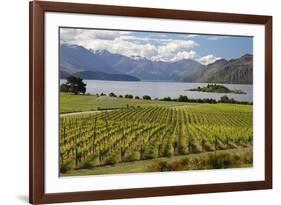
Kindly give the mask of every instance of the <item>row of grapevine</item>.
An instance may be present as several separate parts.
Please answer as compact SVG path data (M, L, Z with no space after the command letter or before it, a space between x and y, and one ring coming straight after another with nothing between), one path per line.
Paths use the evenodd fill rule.
M248 112L237 111L233 112L218 110L203 111L183 106L175 107L156 107L143 107L131 108L133 107L110 111L102 111L91 114L68 116L60 117L60 163L62 168L68 167L68 169L74 168L78 169L87 165L98 166L123 162L164 157L170 157L174 155L179 155L223 149L227 149L236 148L240 146L250 146L252 142L252 114Z

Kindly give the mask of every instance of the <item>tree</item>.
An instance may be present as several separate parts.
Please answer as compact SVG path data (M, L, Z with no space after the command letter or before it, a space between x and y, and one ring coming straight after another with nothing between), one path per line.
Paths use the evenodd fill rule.
M171 101L173 100L169 97L164 97L164 98L160 100L164 101Z
M229 100L228 96L225 95L220 98L220 102L227 103L225 102L229 102L230 98Z
M63 92L69 92L73 93L77 95L77 94L81 93L85 94L86 90L86 85L81 78L74 76L68 76L66 80L68 81L60 86L60 91Z
M147 95L144 95L143 98L145 100L151 100L151 97Z
M180 95L178 99L179 102L189 102L189 100L187 96Z
M125 97L126 98L132 99L133 97L134 96L130 94L126 94Z
M108 94L110 95L108 96L113 97L118 97L112 92Z

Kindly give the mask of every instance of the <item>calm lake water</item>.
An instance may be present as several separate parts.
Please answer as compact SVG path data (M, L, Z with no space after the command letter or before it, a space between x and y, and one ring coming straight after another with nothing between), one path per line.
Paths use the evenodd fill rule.
M189 98L197 99L198 98L210 98L218 100L223 96L226 95L230 98L234 98L235 100L253 102L253 89L252 85L234 84L220 84L232 90L237 89L242 90L248 94L218 93L211 93L192 91L185 91L188 89L206 86L209 83L193 83L171 82L154 82L140 81L136 82L120 81L113 81L91 80L82 80L87 84L86 88L86 92L91 94L102 93L108 94L112 92L118 95L132 94L133 96L137 96L141 97L144 95L148 95L154 98L162 98L166 97L177 98L181 95L185 95ZM66 82L65 80L60 80L60 84Z

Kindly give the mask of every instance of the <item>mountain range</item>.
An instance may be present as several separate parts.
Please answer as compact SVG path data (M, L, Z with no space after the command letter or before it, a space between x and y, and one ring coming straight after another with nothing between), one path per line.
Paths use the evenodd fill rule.
M154 61L138 56L134 56L128 57L123 55L110 53L109 51L105 50L94 51L78 45L64 44L60 44L60 78L63 79L70 75L74 75L85 79L108 80L133 81L145 80L146 81L167 81L190 82L197 82L245 84L251 84L253 77L252 55L248 54L244 55L239 58L230 60L220 59L209 65L203 65L194 60L188 59L184 59L174 62Z

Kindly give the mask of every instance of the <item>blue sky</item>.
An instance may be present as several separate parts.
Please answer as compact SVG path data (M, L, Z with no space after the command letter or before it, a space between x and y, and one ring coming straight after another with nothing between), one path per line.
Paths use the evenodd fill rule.
M203 35L193 38L202 46L198 46L195 50L196 51L202 55L206 55L210 53L214 54L215 56L219 56L228 60L233 58L237 58L247 53L248 54L252 54L253 52L253 44L252 37L232 36L228 36L227 38L223 38L222 36L212 36ZM210 40L210 37L213 37L213 38L213 40ZM216 40L215 39L214 41L215 37L219 37Z
M201 34L187 34L155 32L143 32L127 31L105 30L87 29L67 28L60 28L60 34L61 42L63 43L76 44L92 50L94 52L100 50L104 50L134 58L146 58L155 61L170 61L172 62L184 59L192 59L206 65L211 63L219 59L223 58L228 60L233 58L237 58L245 54L252 54L253 50L253 41L252 37L240 36L205 35Z

